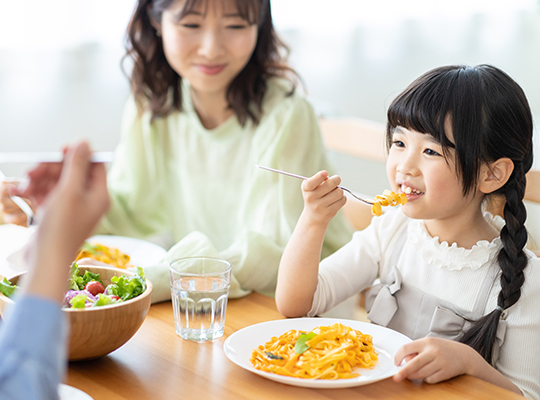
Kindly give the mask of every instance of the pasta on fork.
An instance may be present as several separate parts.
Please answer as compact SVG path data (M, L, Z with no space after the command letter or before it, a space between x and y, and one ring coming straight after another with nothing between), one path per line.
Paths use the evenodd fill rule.
M378 216L382 215L382 206L393 206L402 205L406 204L408 200L406 194L402 193L396 194L395 192L388 190L384 190L382 195L375 196L374 201L372 207L372 213L374 216Z

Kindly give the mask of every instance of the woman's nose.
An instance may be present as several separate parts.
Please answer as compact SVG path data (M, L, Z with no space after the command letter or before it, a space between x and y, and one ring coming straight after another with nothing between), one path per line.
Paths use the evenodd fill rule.
M199 48L199 54L205 57L210 60L215 59L220 56L223 50L220 34L215 30L208 30L202 35L201 42Z

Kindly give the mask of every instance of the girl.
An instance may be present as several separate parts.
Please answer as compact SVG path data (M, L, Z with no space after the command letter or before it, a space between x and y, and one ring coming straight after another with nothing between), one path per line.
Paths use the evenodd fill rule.
M393 191L407 193L408 203L375 219L366 230L355 233L351 242L319 264L318 258L327 224L346 201L338 187L339 177L331 177L323 170L302 184L305 207L281 261L276 296L278 308L286 316L316 315L369 286L366 304L372 322L400 331L415 341L400 348L395 357L396 365L407 362L394 379L422 379L432 384L462 374L469 374L531 398L540 398L540 334L540 315L535 308L540 301L540 261L524 248L528 237L524 225L526 214L523 199L526 173L532 165L532 117L524 92L508 75L493 66L482 65L475 67L451 66L434 69L416 80L392 102L388 111L387 140L389 149L387 172ZM505 196L504 220L483 212L483 203L490 196ZM377 277L381 283L372 285Z
M100 232L152 240L168 248L175 244L161 266L147 269L146 276L154 283L154 302L170 298L167 262L173 259L193 255L204 255L225 258L234 265L230 297L239 297L253 290L273 294L276 283L279 260L303 207L302 196L294 180L257 169L255 163L309 175L328 166L315 114L307 101L295 92L294 73L282 57L286 49L274 31L269 0L139 0L127 30L127 54L133 61L131 77L132 96L125 109L121 139L109 177L112 208L101 224ZM352 233L342 218L330 225L322 254L328 255L349 241Z

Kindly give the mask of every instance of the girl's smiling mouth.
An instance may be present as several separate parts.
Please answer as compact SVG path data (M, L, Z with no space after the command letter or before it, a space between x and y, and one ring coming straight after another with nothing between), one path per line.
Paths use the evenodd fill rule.
M406 194L408 199L409 200L414 199L424 194L426 194L425 193L418 189L403 183L403 184L400 185L400 190L401 192Z

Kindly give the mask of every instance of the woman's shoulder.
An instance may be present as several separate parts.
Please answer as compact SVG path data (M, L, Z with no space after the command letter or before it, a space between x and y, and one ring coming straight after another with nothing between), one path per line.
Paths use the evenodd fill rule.
M275 114L297 112L308 112L314 114L313 108L309 102L301 92L300 88L290 81L282 78L272 78L267 81L267 90L262 104L263 114L266 116L270 116Z

